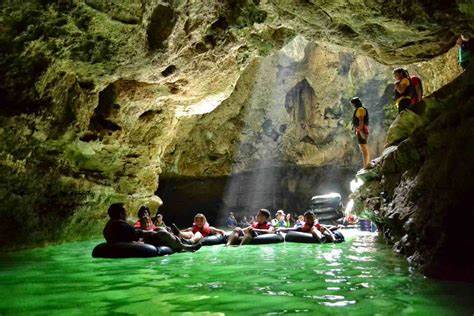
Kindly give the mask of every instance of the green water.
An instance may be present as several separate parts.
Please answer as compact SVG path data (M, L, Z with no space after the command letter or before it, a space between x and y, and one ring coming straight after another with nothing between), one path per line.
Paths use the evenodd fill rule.
M196 253L182 253L160 258L111 260L91 258L90 253L97 241L65 244L0 256L0 314L90 315L113 314L165 315L172 313L181 314L188 312L192 314L272 314L365 315L472 315L474 311L474 286L461 283L450 283L428 280L417 274L411 274L404 259L395 256L387 246L376 242L376 236L369 233L351 232L347 243L318 245L293 243L226 248L222 246L204 247Z

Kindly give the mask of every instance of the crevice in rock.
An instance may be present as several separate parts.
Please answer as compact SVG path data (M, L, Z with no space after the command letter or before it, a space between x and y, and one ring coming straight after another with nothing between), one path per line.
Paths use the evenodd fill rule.
M160 49L166 47L166 41L171 34L175 25L177 18L177 14L170 6L166 5L158 5L153 11L147 28L147 32L148 46L152 50Z
M96 133L89 131L87 131L79 138L81 141L88 142L94 141L99 139L99 137Z
M216 46L217 42L216 36L211 34L207 34L209 35L205 35L203 39L205 43L209 45L213 48Z
M162 110L160 109L156 110L148 110L139 115L139 120L148 121L152 119L153 117L162 113Z
M229 27L229 23L227 21L225 17L221 16L216 20L216 21L211 24L211 29L215 30L217 29L221 30L225 30Z
M161 73L164 77L167 77L171 75L176 72L177 68L175 65L170 65L164 69Z
M285 107L288 113L292 113L294 118L295 118L295 122L304 122L308 117L307 113L311 112L311 107L315 105L315 100L316 96L314 90L311 86L306 79L304 79L295 85L287 94L285 100Z
M336 26L336 30L340 33L341 36L349 38L354 38L358 36L358 33L353 30L349 25L345 24L339 24Z
M114 84L111 84L99 93L99 101L98 105L94 111L90 121L89 128L92 131L101 132L105 131L110 132L121 130L121 126L112 121L110 117L116 112L120 109L120 105L115 103L116 97L116 93Z

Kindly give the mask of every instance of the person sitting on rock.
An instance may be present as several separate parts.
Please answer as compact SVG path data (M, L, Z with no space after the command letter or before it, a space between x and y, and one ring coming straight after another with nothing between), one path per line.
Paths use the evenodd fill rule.
M418 102L422 101L423 97L423 84L421 79L417 75L413 75L410 77L410 81L411 85L413 85L414 92L411 100L411 104L412 106L417 104Z
M278 210L275 215L275 217L271 222L273 227L275 228L286 227L285 216L285 214L283 210Z
M288 229L284 228L281 228L277 230L282 232L295 231L310 233L319 241L322 242L326 241L326 239L333 242L337 240L334 234L330 229L323 225L319 224L319 222L316 218L314 213L311 211L307 211L304 215L304 223L300 226L293 228Z
M240 237L243 237L240 243L242 245L250 243L252 239L262 234L266 234L274 232L274 229L270 222L271 216L270 212L266 209L260 209L256 217L256 221L249 226L245 228L235 228L231 235L230 235L228 239L227 246L232 245L238 245Z
M174 223L171 227L174 234L179 237L185 240L188 240L191 244L195 244L201 241L205 237L212 235L221 234L222 236L226 235L224 231L209 225L206 218L204 214L199 213L194 216L194 222L192 226L183 230L178 229Z
M357 139L359 146L361 152L363 157L363 168L366 168L370 166L370 154L367 142L368 142L369 128L368 130L369 120L369 114L367 109L363 106L361 100L357 97L351 98L351 103L355 109L353 114L352 123Z
M126 210L123 203L114 203L109 207L108 212L110 219L107 223L103 231L104 238L106 239L107 243L114 243L123 242L128 243L137 242L140 238L144 239L145 243L151 244L155 246L169 246L174 252L185 251L190 251L192 252L198 250L201 246L201 244L189 245L185 245L175 236L165 230L153 231L145 231L140 229L136 229L126 222Z
M145 206L141 206L137 214L138 220L134 223L134 228L139 229L146 231L151 230L156 230L157 228L151 219L150 214L149 208Z
M394 99L399 113L408 109L411 104L412 100L416 93L412 84L411 85L410 77L408 71L402 68L398 68L393 71L394 77L396 81L394 85Z

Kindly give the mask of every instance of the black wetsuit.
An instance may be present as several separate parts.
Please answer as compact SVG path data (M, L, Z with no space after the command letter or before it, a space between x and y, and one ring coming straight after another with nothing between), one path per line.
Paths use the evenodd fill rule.
M109 220L105 227L103 231L103 235L108 243L125 242L130 242L137 241L139 237L137 232L133 226L122 220Z

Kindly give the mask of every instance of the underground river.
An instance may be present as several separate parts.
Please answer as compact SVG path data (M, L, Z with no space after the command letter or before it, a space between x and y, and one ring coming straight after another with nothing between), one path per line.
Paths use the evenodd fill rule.
M4 254L0 255L0 315L36 314L61 315L81 314L85 315L120 314L161 315L190 312L194 314L292 314L299 313L329 315L337 314L366 315L472 315L474 308L472 297L474 285L431 280L410 271L405 259L394 254L389 246L377 241L377 234L352 230L344 230L347 241L341 244L305 244L289 243L226 248L222 245L205 247L193 254L185 253L146 259L92 259L91 250L98 241L79 242Z

